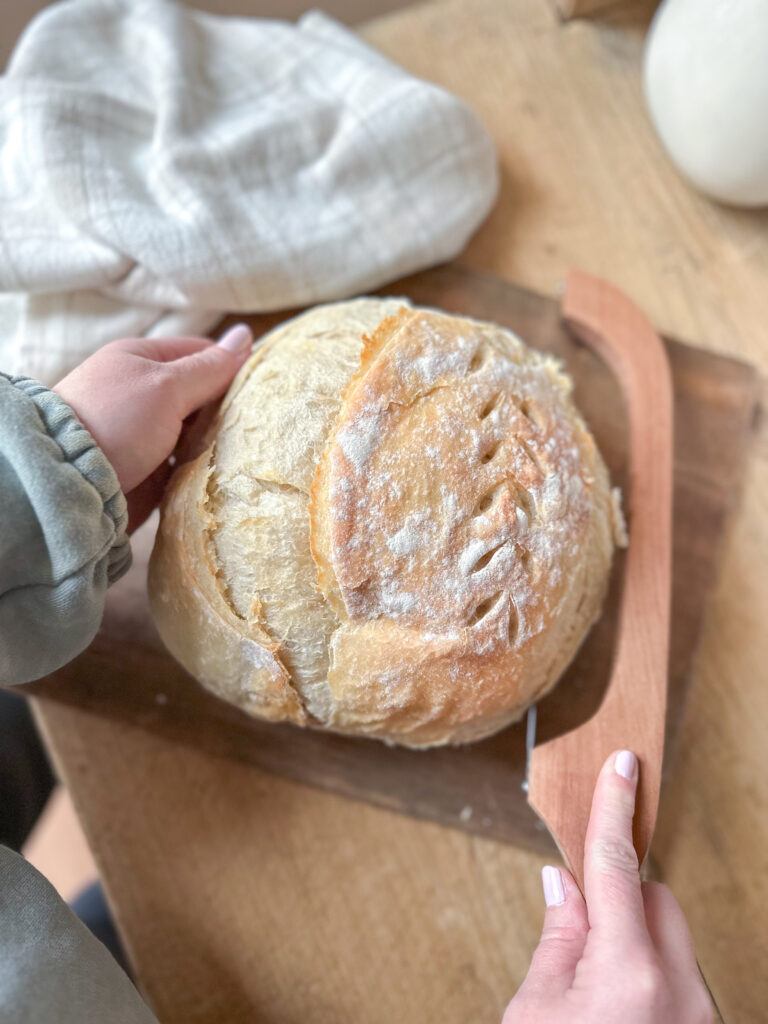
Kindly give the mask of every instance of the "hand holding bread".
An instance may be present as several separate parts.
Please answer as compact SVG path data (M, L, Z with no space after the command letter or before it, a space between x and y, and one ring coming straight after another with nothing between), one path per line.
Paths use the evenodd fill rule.
M249 353L252 341L251 331L240 324L222 337L217 345L205 338L177 337L163 339L125 338L106 345L64 377L54 388L91 433L114 468L121 487L128 500L130 530L136 529L159 502L171 471L169 460L178 442L186 416L222 395Z

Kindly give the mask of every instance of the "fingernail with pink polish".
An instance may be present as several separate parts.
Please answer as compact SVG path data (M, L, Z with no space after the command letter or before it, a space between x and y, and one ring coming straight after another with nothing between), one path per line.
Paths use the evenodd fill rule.
M545 901L547 907L562 905L565 901L565 894L563 880L561 873L556 867L546 866L542 870L542 882Z
M249 327L245 324L237 324L226 331L224 335L218 339L217 345L221 348L234 354L241 354L250 349L253 342L253 336Z
M634 779L637 767L637 758L631 751L623 750L618 753L615 760L615 769L618 774L629 780Z

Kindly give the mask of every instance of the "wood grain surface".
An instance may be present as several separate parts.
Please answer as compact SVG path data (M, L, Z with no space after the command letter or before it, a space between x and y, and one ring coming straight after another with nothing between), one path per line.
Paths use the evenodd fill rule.
M47 701L41 716L63 776L69 784L144 990L165 1024L307 1023L492 1024L523 977L541 927L540 856L512 846L412 819L271 776L249 766L164 741L146 730ZM644 112L640 73L642 41L654 4L630 4L597 19L562 23L551 5L540 0L443 0L420 5L365 27L365 38L402 64L456 92L475 108L497 142L502 175L498 205L461 257L464 264L554 296L569 266L580 266L617 283L664 332L768 368L765 298L768 275L768 211L743 212L714 205L690 190L667 162ZM761 1024L768 1004L768 777L766 773L768 619L768 443L763 431L755 447L707 618L671 779L662 802L654 849L658 869L680 900L693 932L699 960L727 1024Z
M670 633L673 524L673 379L665 345L642 311L612 285L592 275L573 269L568 276L560 314L569 331L605 361L621 388L628 422L628 488L626 492L629 542L620 597L612 664L601 704L591 718L573 730L534 747L529 757L528 802L548 827L565 862L583 893L585 845L594 789L602 766L614 750L632 750L640 764L632 838L642 869L656 824L661 784L667 698L667 675ZM675 434L689 430L684 418L678 417ZM748 400L747 433L755 405ZM746 436L737 445L742 456ZM683 579L689 575L677 562ZM678 516L683 501L677 499Z
M286 725L267 724L251 718L202 689L167 653L151 621L146 592L146 565L154 531L154 522L133 538L134 564L128 576L110 591L101 630L89 650L54 675L24 688L28 691L140 725L168 739L216 754L242 760L276 774L479 834L551 852L550 838L530 809L522 786L525 776L524 722L478 744L427 751L412 751ZM674 380L676 410L674 558L676 584L672 612L674 642L671 649L669 743L676 738L706 597L715 577L721 530L739 492L756 402L756 377L750 366L671 341L667 343ZM576 402L590 424L615 484L627 483L628 439L623 395L612 371L564 329L557 303L496 278L453 266L420 274L386 288L387 293L408 296L413 302L503 323L537 347L560 356L574 379ZM540 703L540 739L560 735L583 723L601 704L614 657L624 556L618 555L604 613L556 690ZM657 393L664 381L656 372L654 389L637 415L647 419L639 445L660 471L663 453L645 443L653 427L664 426ZM644 785L653 798L653 819L658 796L664 735L664 703L658 714L645 719L649 737L659 728L658 748L644 775ZM643 673L626 681L646 706L653 689ZM655 692L665 693L667 660L665 619L659 676ZM274 315L248 319L257 337L282 318ZM659 512L652 510L649 526L658 541ZM651 637L631 618L632 635ZM580 777L573 763L562 779ZM647 625L659 635L657 618L647 617ZM581 801L591 802L593 778ZM649 753L637 734L639 755ZM577 873L580 857L569 845ZM581 837L586 823L581 805ZM586 774L596 766L584 761Z

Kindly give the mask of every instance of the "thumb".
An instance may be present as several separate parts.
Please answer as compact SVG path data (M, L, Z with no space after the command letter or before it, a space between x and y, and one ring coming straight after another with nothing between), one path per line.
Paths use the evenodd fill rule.
M535 951L523 988L553 995L564 993L571 985L577 965L583 954L589 926L585 902L575 882L569 872L555 867L544 867L542 873L544 894L547 905L541 939Z
M249 354L253 343L253 334L247 324L237 324L228 330L216 344L211 344L193 353L163 364L163 371L172 376L178 404L178 412L182 420L197 409L220 397L229 385Z

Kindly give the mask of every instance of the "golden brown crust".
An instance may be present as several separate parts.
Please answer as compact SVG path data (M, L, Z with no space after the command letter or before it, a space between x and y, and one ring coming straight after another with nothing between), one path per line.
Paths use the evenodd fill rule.
M555 361L529 350L511 333L495 325L394 305L392 301L364 300L315 310L270 336L268 360L245 369L223 406L221 423L203 460L175 478L165 510L150 582L158 624L170 648L203 683L237 703L244 663L236 645L246 637L266 660L247 685L264 691L247 699L250 712L418 746L473 740L505 726L557 680L599 612L610 568L615 516L606 468L570 398L570 383ZM291 586L293 557L298 577L317 568L314 586L286 596L274 590ZM262 539L280 524L264 516L285 516L280 545ZM287 435L283 426L301 416L304 426ZM217 454L216 437L226 446Z
M568 383L554 363L531 354L502 329L423 310L405 310L383 323L368 351L368 366L350 382L332 440L324 454L313 489L312 533L323 586L346 620L333 638L329 679L334 699L333 728L379 735L415 746L465 740L490 732L513 719L557 678L600 608L611 550L606 476L592 442L567 395ZM583 559L595 558L600 572L587 589L575 585Z
M310 543L311 552L317 566L318 584L324 595L339 616L344 616L344 607L330 560L332 523L326 513L326 490L328 486L330 466L328 458L322 458L319 463L310 491L309 513L311 522ZM396 314L384 317L371 334L363 334L358 368L348 383L341 400L342 410L346 407L375 358L408 316L409 310L403 305Z
M179 468L169 488L161 513L161 522L150 562L148 584L152 614L163 641L180 663L206 687L252 714L274 721L286 720L305 725L306 715L287 671L278 655L279 647L259 624L257 617L248 622L239 617L224 596L206 537L206 530L211 527L207 491L212 453L210 448L195 460Z

